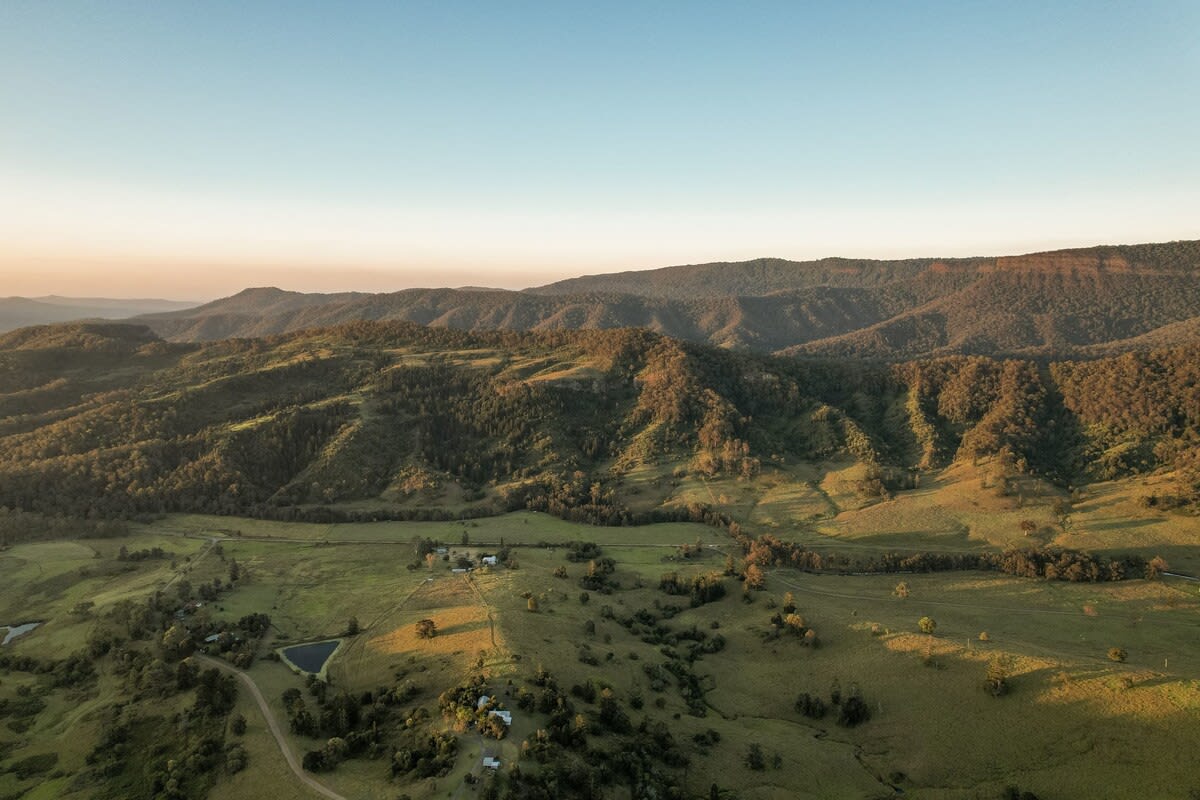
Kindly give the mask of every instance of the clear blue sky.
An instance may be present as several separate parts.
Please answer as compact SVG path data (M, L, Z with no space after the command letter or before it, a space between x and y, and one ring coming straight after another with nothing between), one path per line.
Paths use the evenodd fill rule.
M125 294L155 275L168 296L209 296L258 280L303 288L383 288L454 282L517 286L573 274L762 255L800 258L837 255L892 256L1014 252L1065 245L1200 237L1200 2L636 3L26 2L0 4L0 271L25 293L89 288L88 275Z

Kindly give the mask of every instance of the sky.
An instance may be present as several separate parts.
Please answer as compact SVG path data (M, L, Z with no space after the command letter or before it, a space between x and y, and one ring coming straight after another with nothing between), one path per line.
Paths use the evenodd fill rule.
M308 291L478 285L518 288L583 274L770 256L789 258L1001 255L1064 247L1200 238L1200 3L1194 2L674 2L304 2L202 2L5 0L0 6L0 296L52 294L209 299L261 284Z

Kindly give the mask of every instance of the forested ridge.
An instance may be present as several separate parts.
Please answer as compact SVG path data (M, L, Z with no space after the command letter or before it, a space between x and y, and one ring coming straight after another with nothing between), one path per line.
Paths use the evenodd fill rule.
M1013 256L885 261L837 258L800 262L772 259L684 266L584 277L518 292L497 290L413 289L381 294L343 293L323 295L257 288L192 309L139 318L162 337L178 341L209 341L236 336L255 337L364 320L401 321L473 331L600 329L641 326L676 338L747 352L896 361L952 354L1058 358L1088 356L1191 342L1200 319L1200 241L1097 247Z
M461 513L474 515L527 506L610 524L637 521L620 503L621 474L643 463L679 463L702 473L753 477L763 468L846 455L872 466L882 490L902 486L908 475L958 460L998 456L1011 466L1070 486L1158 469L1178 469L1178 492L1146 502L1184 507L1200 497L1200 344L1088 361L1058 362L959 356L891 364L792 359L732 353L639 330L473 333L401 323L355 323L269 338L197 344L169 343L134 325L81 324L25 329L0 338L0 504L14 510L106 517L172 511L307 516L345 500L376 500L370 514L408 517L439 513L412 499L421 487L445 482L463 488Z

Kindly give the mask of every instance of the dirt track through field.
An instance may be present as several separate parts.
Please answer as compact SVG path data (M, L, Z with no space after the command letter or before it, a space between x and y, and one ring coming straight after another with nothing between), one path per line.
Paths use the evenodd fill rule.
M479 600L480 604L485 608L489 625L490 638L493 649L497 647L495 631L495 622L491 606L488 602L480 589L476 584L469 576L464 576L467 582Z
M334 800L348 800L345 797L331 790L307 774L286 741L278 722L257 685L248 674L223 661L203 655L196 655L197 660L238 677L250 691L267 723L269 729L292 771L300 781L324 797Z

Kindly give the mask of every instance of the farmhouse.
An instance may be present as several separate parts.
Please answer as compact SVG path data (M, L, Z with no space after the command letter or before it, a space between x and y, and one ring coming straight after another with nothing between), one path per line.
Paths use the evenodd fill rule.
M512 715L510 711L506 710L489 710L489 717L496 717L502 720L506 726L511 726L512 722ZM486 695L481 695L477 702L476 710L481 710L489 703L492 698Z
M187 616L195 614L199 609L203 607L203 603L199 601L193 600L187 603L175 612L175 619L182 620Z
M499 759L489 756L485 756L482 760L482 767L489 769L496 770L500 768L501 764Z
M496 566L498 563L498 557L494 555L490 555L488 556L483 556L481 559L482 564L486 566Z

